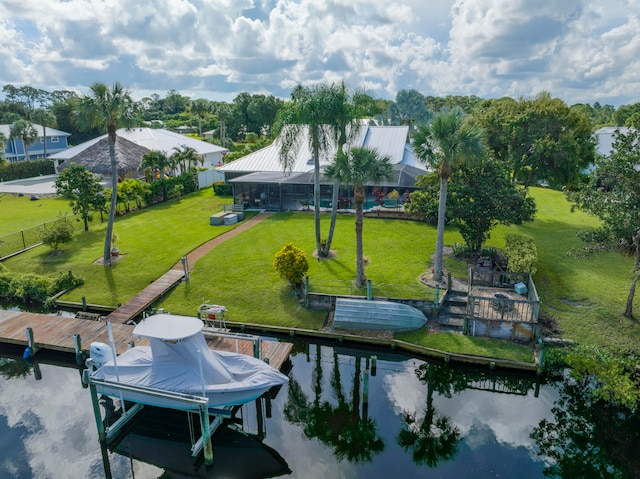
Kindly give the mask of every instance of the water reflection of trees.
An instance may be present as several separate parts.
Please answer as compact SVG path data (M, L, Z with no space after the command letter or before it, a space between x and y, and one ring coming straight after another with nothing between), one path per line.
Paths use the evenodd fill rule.
M298 382L292 378L289 385L288 401L284 409L285 418L290 422L301 425L306 438L315 438L332 448L336 457L356 463L370 462L374 455L384 450L384 443L378 434L376 422L366 414L366 405L361 405L362 362L360 357L356 357L351 398L350 403L344 392L337 353L334 352L330 383L338 405L333 405L329 401L321 400L323 379L321 348L318 344L316 348L316 360L312 376L313 388L313 399L309 400Z
M537 391L537 382L536 378L505 374L498 374L494 371L485 369L466 369L439 363L422 363L415 370L416 377L427 386L426 407L419 416L417 412L404 411L402 415L403 427L397 437L397 443L406 451L411 451L414 463L435 468L440 462L453 460L457 453L457 445L462 436L459 429L454 425L449 417L439 414L433 402L434 392L443 397L448 398L467 389L483 390L488 392L518 395L526 395L533 389Z
M433 403L433 395L435 391L443 396L450 397L453 391L460 391L466 387L466 381L464 375L459 375L451 368L440 368L434 364L425 363L416 368L415 373L419 380L427 385L426 407L421 417L415 412L404 411L402 415L403 427L397 437L398 444L406 451L411 451L413 460L417 465L437 466L439 462L452 460L457 455L457 444L461 437L461 433L448 416L438 414Z
M545 476L561 478L575 477L620 479L640 477L640 459L638 452L640 445L640 416L637 408L633 411L594 397L592 378L587 377L577 380L573 377L566 377L559 385L559 398L552 409L554 420L543 419L530 435L540 448L539 455L549 462L544 472Z
M30 373L31 367L26 361L20 359L0 358L0 375L7 379L14 378L26 377Z

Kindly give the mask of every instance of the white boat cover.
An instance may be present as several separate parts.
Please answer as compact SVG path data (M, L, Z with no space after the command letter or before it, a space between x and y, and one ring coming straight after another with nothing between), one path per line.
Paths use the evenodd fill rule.
M209 400L208 407L212 408L242 404L257 398L272 387L288 383L288 377L261 360L244 354L210 350L202 333L203 321L194 317L164 314L157 314L144 319L132 331L135 336L149 338L150 346L133 347L116 358L116 366L112 359L92 374L93 378L198 396L206 396ZM150 400L149 404L163 405ZM202 374L199 366L202 361Z

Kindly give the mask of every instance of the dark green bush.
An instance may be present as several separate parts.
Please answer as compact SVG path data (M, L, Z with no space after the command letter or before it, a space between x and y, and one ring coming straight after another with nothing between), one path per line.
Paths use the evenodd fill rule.
M232 196L232 185L228 184L223 181L218 181L213 184L213 189L216 196Z
M45 276L29 273L17 273L8 271L5 269L0 272L0 299L20 302L26 304L38 303L43 305L49 298L62 291L70 289L82 284L85 281L69 272L68 273L58 272L57 274Z
M53 160L44 160L23 161L10 163L5 166L0 168L0 178L4 181L8 181L39 176L42 175L50 175L55 174L55 170Z

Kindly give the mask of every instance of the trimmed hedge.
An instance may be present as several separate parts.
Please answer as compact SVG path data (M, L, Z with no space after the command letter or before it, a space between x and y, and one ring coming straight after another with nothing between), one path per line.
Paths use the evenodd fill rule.
M216 196L232 196L232 185L228 184L223 181L218 181L213 183L212 187Z
M8 181L34 177L44 175L51 175L55 174L54 164L52 160L42 159L44 160L35 160L10 163L0 169L0 178L4 181Z

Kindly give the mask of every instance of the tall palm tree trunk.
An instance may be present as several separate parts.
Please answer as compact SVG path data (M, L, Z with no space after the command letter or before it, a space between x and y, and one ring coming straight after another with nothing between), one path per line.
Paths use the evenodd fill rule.
M112 187L112 191L106 234L103 258L105 265L111 265L111 242L117 202L117 169L115 145L116 138L115 131L108 133L109 141L109 151L111 167Z
M354 195L355 209L356 220L355 218L356 248L356 287L361 288L365 286L367 279L364 271L362 234L363 230L363 214L364 192L364 185L359 185L355 187Z
M318 257L324 256L321 246L321 235L320 212L320 176L319 153L319 149L317 145L314 145L313 149L314 169L314 211L315 229L316 249Z
M332 201L332 208L330 224L327 239L323 253L323 256L329 257L333 235L335 230L335 226L337 217L337 213L339 193L339 181L336 177L333 182Z
M443 272L443 257L444 241L445 219L446 205L448 182L448 177L441 177L440 184L437 232L435 257L434 268L433 272L435 281L439 281L442 280Z

